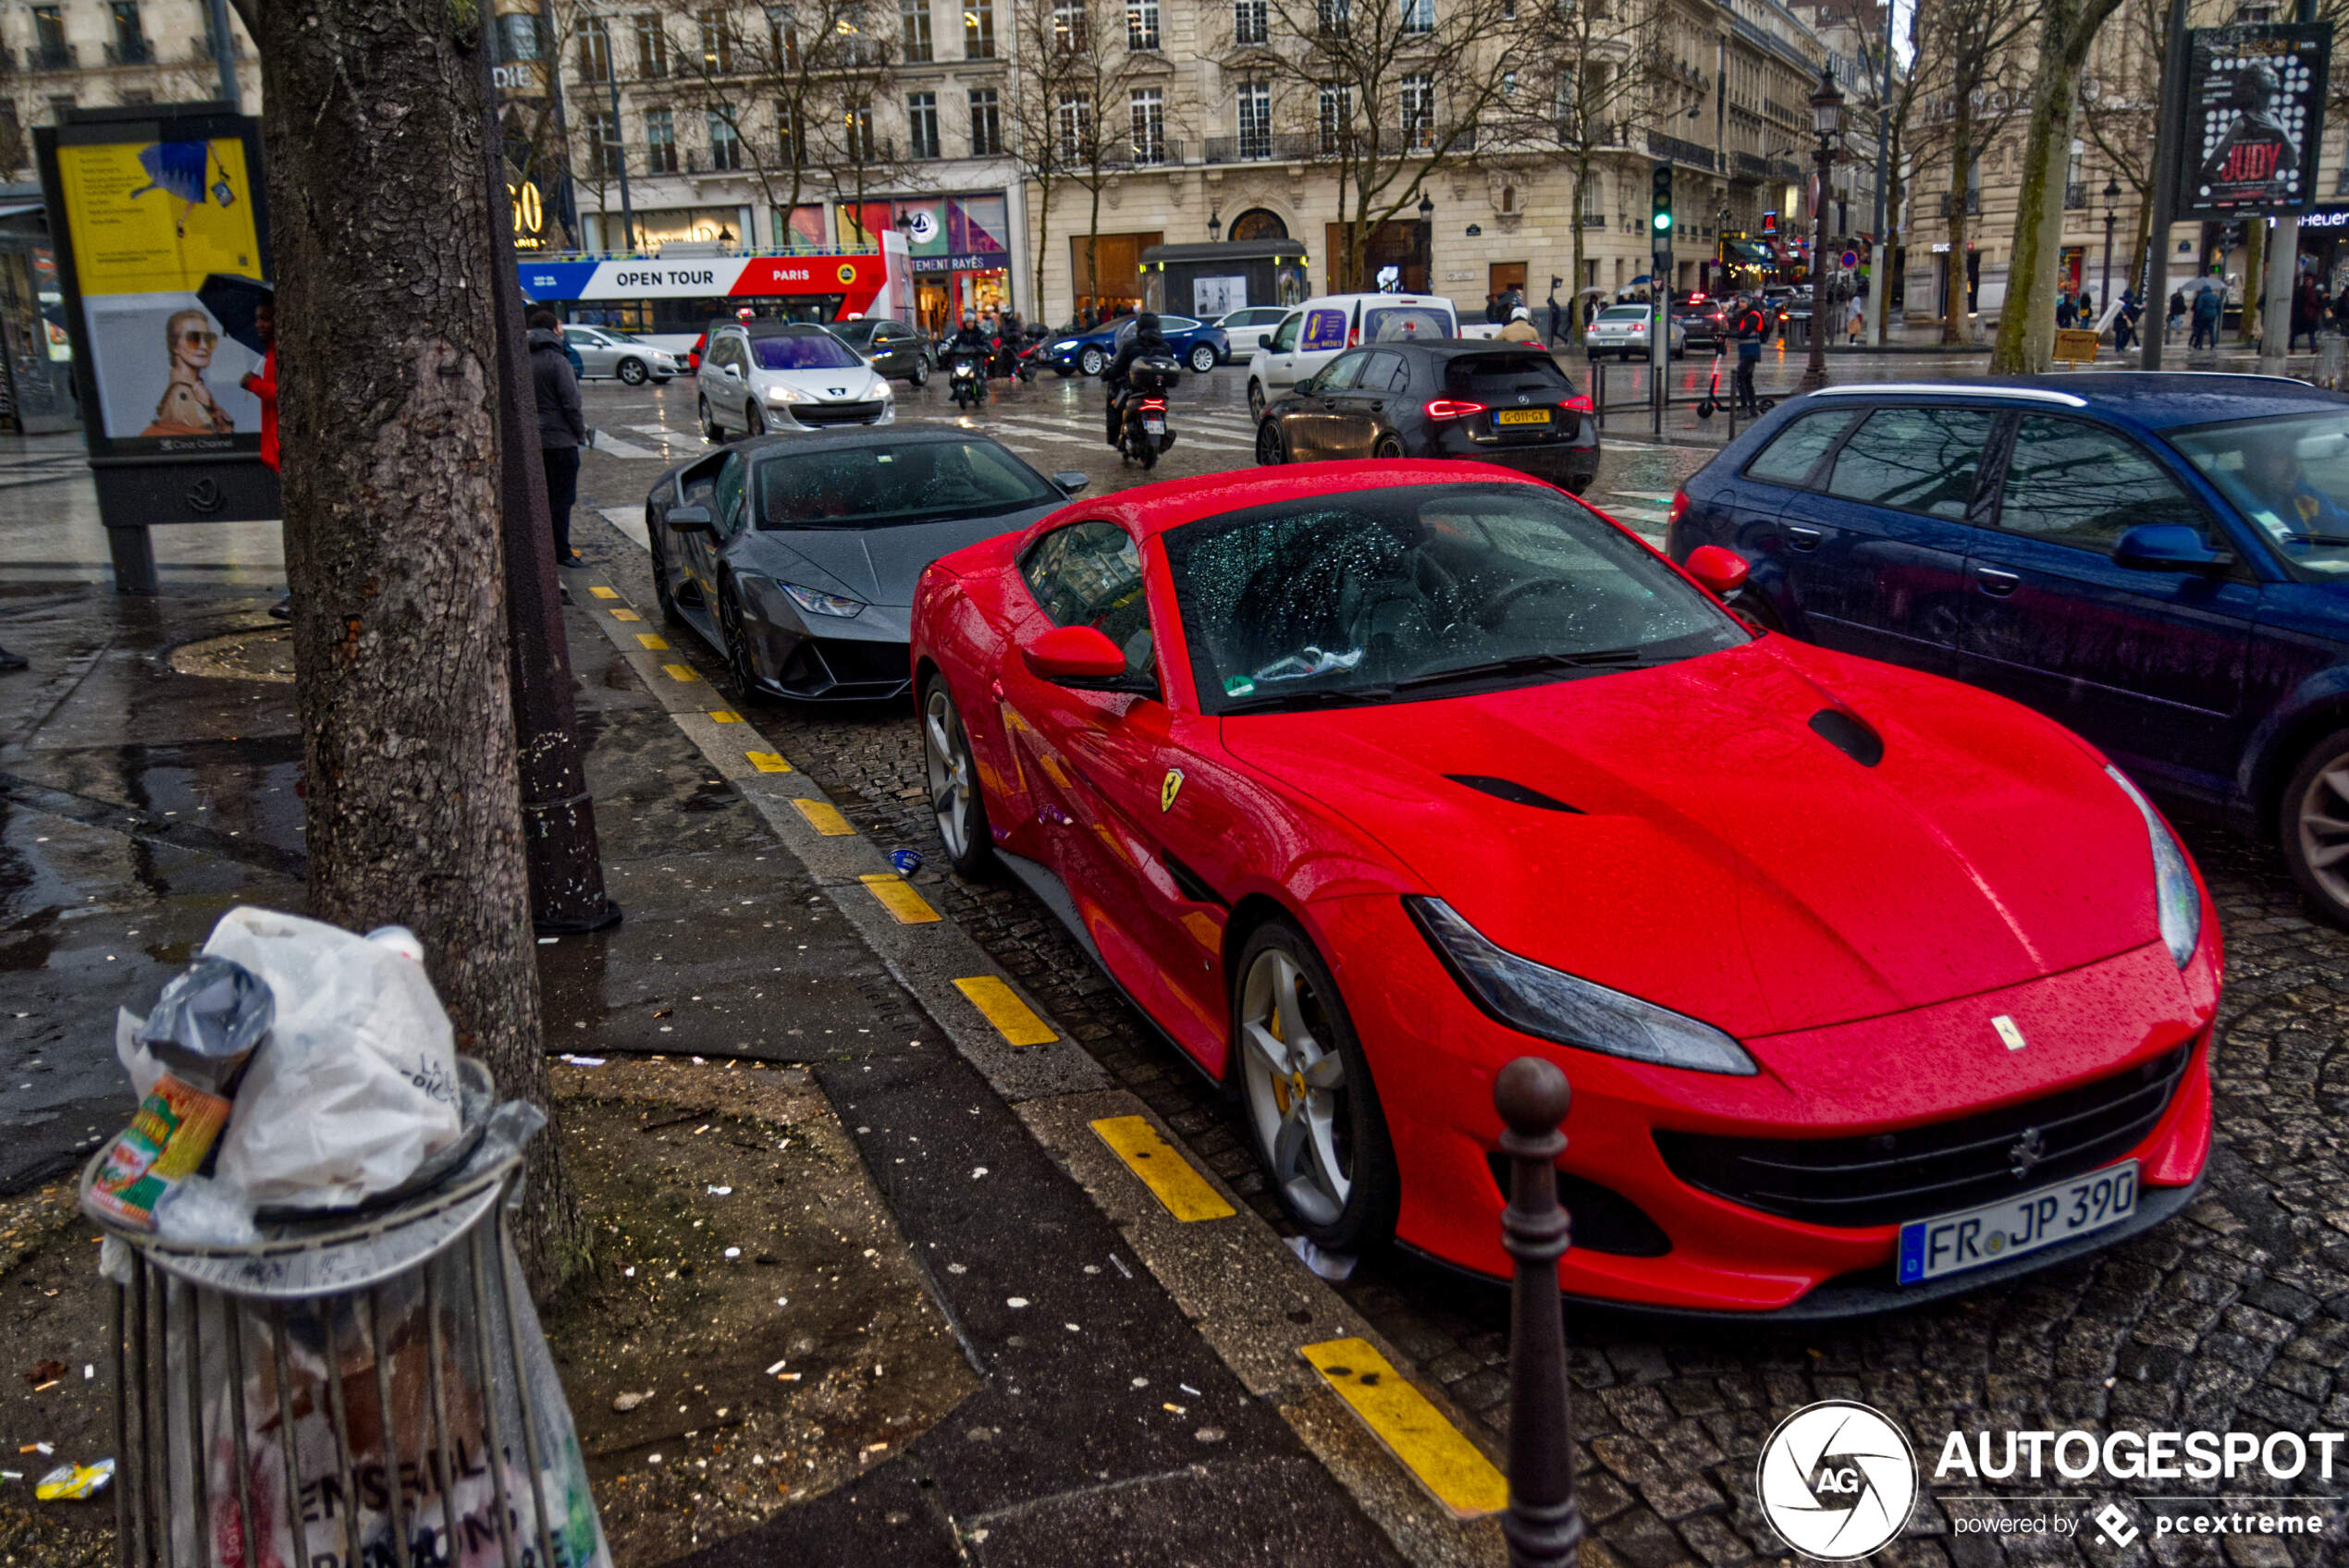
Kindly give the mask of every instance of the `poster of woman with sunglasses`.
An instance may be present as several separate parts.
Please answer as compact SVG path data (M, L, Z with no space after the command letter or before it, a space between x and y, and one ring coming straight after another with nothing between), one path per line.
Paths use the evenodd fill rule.
M166 325L166 340L169 360L168 378L153 422L140 434L148 437L225 435L234 432L235 423L217 404L203 377L219 338L204 311L185 310L173 314Z

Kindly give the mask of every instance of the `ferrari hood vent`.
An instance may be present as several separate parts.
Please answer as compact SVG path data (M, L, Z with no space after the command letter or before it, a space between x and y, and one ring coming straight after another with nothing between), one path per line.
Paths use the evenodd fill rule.
M1484 775L1451 774L1445 776L1452 781L1511 803L1569 814L1582 815L1581 810L1514 780Z
M1813 731L1864 766L1873 767L1879 764L1884 754L1884 744L1880 736L1863 722L1840 709L1826 708L1815 713L1808 722Z

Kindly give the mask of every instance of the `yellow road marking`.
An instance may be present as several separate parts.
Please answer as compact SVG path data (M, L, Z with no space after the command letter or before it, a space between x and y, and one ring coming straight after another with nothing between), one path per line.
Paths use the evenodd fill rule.
M895 874L863 874L860 879L876 899L902 924L921 924L940 922L942 918L912 886Z
M665 672L674 680L683 682L692 682L699 680L697 673L688 666L676 663L667 663L662 666Z
M993 975L956 979L953 984L1013 1047L1052 1043L1059 1037L1002 980Z
M641 622L641 617L633 609L619 607L611 610L610 614L615 620L625 622Z
M827 802L795 798L792 802L812 827L821 836L853 836L855 830L836 807Z
M779 774L793 771L791 766L779 753L761 751L747 751L744 755L756 770L762 773Z
M1365 1340L1350 1338L1304 1346L1300 1352L1380 1441L1404 1464L1436 1500L1460 1518L1472 1518L1506 1508L1508 1488L1503 1474Z
M707 715L714 723L740 723L744 721L740 714L730 710L713 710Z
M609 600L618 599L620 596L617 591L607 586L594 585L589 590L592 595L599 599Z
M670 647L664 638L658 634L647 632L638 632L635 637L643 648L653 651L666 651Z
M1102 1140L1128 1166L1176 1219L1187 1222L1230 1218L1236 1211L1178 1151L1163 1140L1147 1118L1138 1114L1093 1121L1089 1125Z

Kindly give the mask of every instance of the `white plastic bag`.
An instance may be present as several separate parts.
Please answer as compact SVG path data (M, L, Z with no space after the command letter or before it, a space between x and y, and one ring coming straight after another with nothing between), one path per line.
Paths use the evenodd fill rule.
M241 906L223 916L203 950L240 962L268 982L277 1003L273 1029L245 1071L217 1156L216 1175L259 1207L311 1209L345 1207L393 1190L460 1135L459 1087L451 1027L422 967L391 941L362 937L327 924Z

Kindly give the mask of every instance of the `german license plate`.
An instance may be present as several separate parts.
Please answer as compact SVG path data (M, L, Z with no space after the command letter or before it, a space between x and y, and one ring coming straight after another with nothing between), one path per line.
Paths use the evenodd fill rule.
M1897 1282L1907 1286L2027 1254L2117 1224L2135 1213L2138 1192L2138 1163L2132 1160L1983 1207L1908 1223L1900 1229Z
M1143 428L1147 434L1154 435L1163 434L1166 428L1164 419L1146 417L1143 422Z
M1550 419L1549 410L1542 409L1526 409L1522 410L1506 410L1498 411L1495 416L1495 423L1505 425L1535 425L1547 424Z

